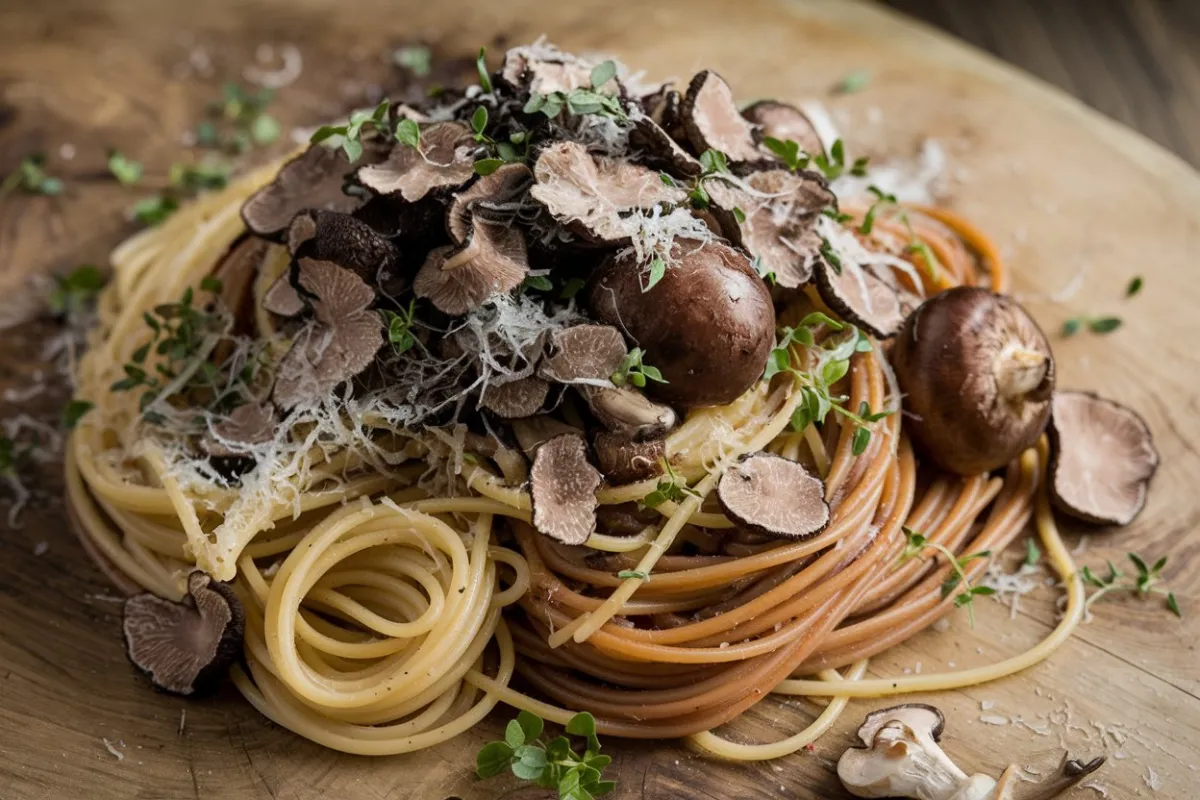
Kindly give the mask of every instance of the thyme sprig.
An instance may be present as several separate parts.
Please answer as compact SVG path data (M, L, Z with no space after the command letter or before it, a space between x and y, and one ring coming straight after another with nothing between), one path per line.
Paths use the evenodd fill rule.
M1085 611L1090 610L1091 606L1103 598L1113 593L1129 593L1143 600L1152 595L1164 596L1166 606L1171 613L1180 618L1182 614L1174 593L1163 586L1161 573L1168 562L1168 556L1163 556L1150 565L1147 560L1132 551L1126 554L1135 569L1135 575L1128 576L1128 580L1121 580L1127 577L1111 560L1107 561L1108 575L1100 576L1088 566L1082 567L1079 573L1085 584L1096 589L1087 598L1084 605Z
M971 627L975 625L973 603L975 596L996 594L995 589L985 586L972 586L964 568L972 561L991 556L991 551L986 550L958 557L947 547L939 543L930 542L924 535L908 527L902 527L907 542L898 562L903 564L915 558L922 561L926 560L925 551L932 550L946 558L953 572L943 583L941 589L943 599L954 593L954 604L957 609L966 607Z
M565 725L566 734L584 738L587 743L582 753L577 752L565 734L546 741L542 739L544 720L523 709L506 727L503 741L487 743L477 754L476 771L480 778L490 778L510 770L517 778L547 789L557 790L560 800L589 800L607 794L615 788L615 781L603 780L603 772L611 762L611 757L600 753L601 746L596 731L595 719L587 712L576 714Z
M685 478L674 471L668 461L664 460L665 476L657 482L655 490L645 496L641 502L643 506L653 509L668 501L676 503L682 502L686 496L700 496L689 487Z
M663 378L660 370L654 366L644 363L645 352L640 348L633 348L622 360L617 370L610 378L613 384L619 387L630 384L638 388L644 388L648 380L664 384L668 382Z

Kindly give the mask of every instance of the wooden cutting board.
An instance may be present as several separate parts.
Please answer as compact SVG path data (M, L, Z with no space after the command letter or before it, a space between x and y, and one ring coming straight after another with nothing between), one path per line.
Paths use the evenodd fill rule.
M1081 540L1079 562L1096 566L1129 550L1172 557L1165 571L1185 614L1180 622L1155 601L1108 601L1051 661L1010 680L928 698L948 714L945 748L964 768L997 773L1009 762L1065 742L1082 755L1111 754L1096 782L1112 797L1193 797L1200 776L1199 543L1194 530L1200 515L1200 359L1197 348L1200 177L1183 162L1020 73L882 9L859 3L697 0L472 3L468 0L360 3L307 0L94 3L89 0L6 0L0 14L0 170L7 174L27 152L43 149L68 188L61 198L6 196L0 205L0 309L36 308L34 296L18 291L26 275L102 260L113 243L132 229L122 214L136 196L104 179L105 150L114 145L162 176L221 83L253 61L258 44L294 43L303 55L303 75L272 106L284 124L311 124L365 102L363 93L387 78L387 45L421 36L451 54L546 35L568 49L612 53L658 77L688 78L701 65L719 69L742 97L823 98L841 122L852 153L912 155L927 135L940 141L951 163L944 200L996 234L1015 271L1015 286L1049 330L1076 314L1118 314L1126 323L1116 334L1055 340L1063 386L1094 388L1140 409L1153 428L1164 460L1145 513L1133 529L1097 532ZM263 720L231 690L211 702L190 703L155 693L128 667L120 647L119 604L66 528L56 466L38 467L36 496L18 529L0 535L0 799L240 798L439 800L446 798L537 797L500 778L482 785L471 780L475 753L509 714L496 714L485 728L417 755L375 760L344 756L314 746ZM610 743L620 798L842 798L832 767L863 713L887 701L853 702L836 729L808 751L772 764L721 764L672 743ZM960 668L996 660L1034 643L1054 625L1056 592L1046 587L1024 599L1018 613L984 600L974 629L960 616L873 661L872 675ZM55 329L44 321L3 333L0 384L19 389L38 382L40 345ZM813 716L816 707L797 701L762 703L731 735L768 738L792 732ZM5 392L0 418L24 412L55 421L64 391L53 385L28 400ZM853 68L873 76L863 92L830 98L828 87ZM1083 275L1077 293L1059 305L1045 298ZM1124 286L1135 273L1146 276L1143 294L1125 302ZM1099 790L1078 789L1072 797L1100 796Z

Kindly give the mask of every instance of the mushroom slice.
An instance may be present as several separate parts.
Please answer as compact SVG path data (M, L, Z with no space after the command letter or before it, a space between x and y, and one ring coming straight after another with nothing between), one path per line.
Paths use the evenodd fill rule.
M445 245L431 250L414 280L413 288L417 297L428 298L436 308L452 316L459 316L479 307L491 296L510 291L520 285L529 270L524 237L518 229L477 218L472 223L473 234L464 246Z
M193 570L187 578L188 596L178 604L149 593L134 595L125 602L122 625L127 654L132 663L148 675L156 687L173 694L193 695L211 688L221 678L240 653L244 627L244 616L241 604L231 586L214 580L203 571Z
M601 473L610 484L619 485L637 482L657 476L662 473L662 462L665 455L665 441L661 437L642 441L627 433L601 431L594 437L594 448Z
M805 153L815 154L823 152L823 145L815 126L801 110L791 105L773 100L763 100L754 103L741 111L743 117L760 128L762 135L783 141L794 140Z
M480 398L480 406L505 419L513 419L533 416L539 412L545 402L550 386L546 381L534 376L501 383L490 383Z
M294 257L302 253L315 259L328 261L351 270L367 281L373 281L380 270L392 264L399 256L396 245L364 222L349 214L322 210L302 212L294 218L288 230L288 245Z
M873 272L854 264L844 263L840 268L836 268L822 258L817 260L813 272L817 289L823 301L842 318L862 328L872 335L882 339L891 338L897 334L903 325L905 318L897 292Z
M395 144L386 160L379 164L362 167L357 174L358 180L369 189L384 195L397 193L405 200L416 203L434 189L461 186L474 175L474 156L475 143L469 128L457 122L438 122L421 128L419 149L402 144Z
M1099 769L1107 761L1104 755L1086 762L1072 758L1068 751L1053 751L1057 756L1057 765L1043 772L1027 764L1031 759L1023 759L1022 767L1014 764L1007 767L996 783L994 793L988 800L1050 800L1058 797Z
M1049 430L1053 454L1050 465L1050 491L1056 507L1069 515L1091 523L1106 525L1126 525L1132 522L1144 507L1149 483L1160 461L1148 425L1134 410L1087 392L1061 391L1053 395Z
M682 126L696 153L702 153L710 149L721 151L732 161L755 161L764 159L764 154L758 149L754 136L754 126L741 115L728 83L715 72L706 70L697 74L691 81L680 108Z
M296 214L306 209L324 209L348 213L363 205L363 198L346 194L343 190L346 175L352 168L343 153L314 144L300 155L283 165L273 181L259 189L244 202L241 213L244 222L251 231L261 236L274 237L286 230Z
M220 457L246 455L254 446L273 440L278 422L273 407L268 403L250 402L237 407L224 419L212 424L201 443L208 455Z
M383 342L383 324L379 315L368 308L375 299L374 291L357 275L331 262L302 258L299 263L298 279L303 289L313 295L314 320L297 334L288 352L280 362L273 393L274 403L283 408L316 404L331 394L338 385L355 377L370 365Z
M555 331L550 337L550 355L544 358L539 367L539 375L544 379L566 384L588 381L602 381L606 383L619 368L627 352L623 335L617 328L607 325L585 324Z
M530 474L533 525L541 533L567 545L579 545L585 543L595 529L597 500L595 494L602 482L601 476L588 461L586 443L577 435L568 434L554 437L536 449Z
M575 229L590 241L612 244L624 242L637 230L638 220L625 217L631 212L664 204L679 204L686 199L686 192L681 188L664 184L659 174L651 169L623 160L591 155L583 144L563 140L547 147L539 156L534 169L536 181L530 194L546 207L556 220Z
M772 168L752 172L736 182L720 177L707 181L706 188L712 201L712 210L717 216L725 235L735 244L742 246L768 270L775 273L777 283L784 288L798 288L811 278L813 264L820 250L821 240L815 229L820 211L837 203L824 178L816 173L804 171L794 173L785 169Z
M528 456L532 458L541 445L553 439L564 435L583 436L583 431L547 414L540 414L526 418L514 419L511 423L513 433L521 450Z
M499 206L511 206L527 191L533 181L533 175L527 166L521 163L510 163L500 167L490 174L479 178L475 183L454 195L446 213L446 228L452 239L461 244L470 236L472 215L476 209L488 212L503 213Z
M921 703L908 703L870 712L855 733L864 746L870 747L878 731L889 721L898 720L915 730L927 731L931 739L936 742L940 741L945 728L945 716L937 707Z
M744 527L767 536L797 539L808 538L825 529L830 519L830 510L825 498L825 487L823 481L810 473L800 464L766 452L758 452L747 456L726 470L718 482L717 490L718 500L728 516Z
M693 178L703 174L703 167L699 160L690 154L650 117L643 117L634 121L633 126L629 132L629 146L634 152L633 159L656 169L661 169L672 175L682 178Z
M291 283L290 273L286 272L275 280L263 295L262 305L265 310L283 317L292 317L302 312L305 306L303 299Z
M638 390L626 387L616 388L603 388L587 387L586 398L593 415L610 431L644 439L658 437L675 427L678 417L675 411L669 406L653 402Z
M532 45L515 47L507 51L499 75L504 82L514 89L528 91L532 94L568 93L578 88L591 88L591 74L594 65L572 54L560 50L554 46L539 42Z
M936 741L943 723L941 714L934 709L924 710L910 706L900 706L873 713L858 733L865 747L852 747L843 753L837 764L837 775L850 794L862 798L920 798L944 800L991 800L996 781L985 775L968 776L941 750Z

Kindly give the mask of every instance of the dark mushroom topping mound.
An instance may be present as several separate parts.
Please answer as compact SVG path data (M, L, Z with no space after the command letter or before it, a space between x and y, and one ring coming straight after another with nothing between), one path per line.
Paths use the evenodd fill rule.
M1049 420L1056 371L1048 339L1030 315L1012 298L973 287L955 287L924 302L905 321L894 341L891 359L904 400L906 430L925 455L944 469L964 475L980 474L1006 465L1035 443Z
M527 192L533 181L533 174L526 165L519 163L504 164L489 175L481 177L466 189L455 194L447 210L446 219L447 232L455 242L462 243L470 236L472 218L476 211L488 217L512 216L505 208L510 207Z
M657 172L631 162L590 154L582 144L565 140L549 146L539 155L534 170L536 184L531 190L532 196L546 207L553 217L591 241L612 244L625 242L636 230L636 221L626 218L630 212L652 208L657 205L682 203L688 197L682 188L665 184Z
M374 282L378 272L392 264L399 256L398 249L392 241L352 215L329 211L308 211L295 216L288 230L288 244L293 256L303 255L319 260L328 261L351 270L368 282Z
M607 381L618 369L627 352L624 337L617 328L607 325L579 325L556 331L550 337L550 352L539 365L539 373L543 378L560 383L571 383L583 381Z
M413 290L418 297L428 298L434 306L446 314L458 316L477 308L494 295L510 291L520 285L529 270L524 236L519 229L476 218L472 226L473 232L466 244L460 247L445 245L431 251L414 279Z
M727 238L759 259L764 269L775 273L777 284L785 288L796 288L809 281L812 274L812 266L820 250L821 240L815 229L821 210L836 204L836 199L823 177L816 173L773 168L752 172L736 183L720 177L708 181L706 187L712 201L712 207Z
M830 508L825 499L825 487L822 480L808 472L802 464L765 452L758 452L745 457L726 470L717 484L718 500L727 515L739 525L753 532L773 537L800 539L810 537L825 529L830 519Z
M815 262L814 273L814 282L823 301L843 319L856 325L877 338L885 339L894 336L901 328L905 320L897 292L873 272L854 264L845 264L837 269L822 257Z
M398 194L408 202L416 202L435 189L461 186L474 176L474 160L475 142L469 129L458 122L440 122L421 127L419 149L400 143L393 147L386 161L379 164L362 167L357 174L358 180L371 190L383 195Z
M1160 462L1148 425L1135 411L1118 403L1085 392L1059 391L1054 394L1049 430L1052 448L1050 467L1050 491L1056 507L1069 515L1091 523L1106 525L1126 525L1132 522L1144 507L1149 483Z
M226 418L212 424L210 431L204 438L203 447L208 454L214 456L229 456L244 455L250 452L254 446L273 440L278 421L274 409L269 403L250 402L237 407Z
M378 313L368 310L375 298L374 291L354 273L330 262L301 258L299 266L299 283L304 290L314 296L313 305L315 319L297 334L290 349L280 363L273 392L274 403L283 408L315 404L329 396L338 385L355 377L373 363L375 355L383 344L382 321Z
M750 122L758 126L763 136L785 141L790 140L796 142L802 151L811 154L817 154L823 151L823 145L815 127L804 113L793 106L773 100L763 100L754 103L743 110L742 115Z
M733 162L762 160L766 156L757 148L754 126L741 115L729 85L722 77L713 71L706 70L699 73L692 79L680 108L682 126L695 152L701 154L710 149L722 152Z
M551 439L536 449L530 474L533 525L541 533L565 544L582 545L595 530L597 503L595 493L602 481L600 475L587 459L587 448L583 438L568 433Z
M179 604L146 592L129 598L124 605L123 630L127 654L132 663L147 674L158 689L178 695L195 695L210 689L221 679L240 653L244 627L244 616L241 604L231 586L214 580L202 571L195 570L187 577L188 596Z
M548 396L550 385L545 381L535 376L531 376L502 383L495 382L488 385L480 399L480 406L492 412L503 419L513 419L533 416L540 411Z
M247 199L241 209L242 218L249 230L258 235L271 238L283 233L298 212L310 209L323 209L348 213L363 205L363 198L346 194L343 190L346 176L352 169L343 153L313 144L302 154L285 164L272 182L262 187Z
M632 252L612 257L592 274L587 291L587 302L594 318L625 331L626 336L646 352L647 362L658 368L667 383L651 383L646 389L663 401L690 407L727 404L759 381L775 336L775 313L769 292L742 252L719 242L700 243L692 240L676 240L669 255L671 263L658 283L644 292L642 270Z
M594 447L600 471L608 482L615 485L632 483L648 479L661 474L665 448L664 440L659 438L642 441L625 433L603 431L595 434Z

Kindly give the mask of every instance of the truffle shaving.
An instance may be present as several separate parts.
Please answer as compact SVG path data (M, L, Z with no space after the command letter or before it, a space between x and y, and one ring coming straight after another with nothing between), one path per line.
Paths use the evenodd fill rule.
M526 165L519 163L504 164L494 172L481 178L464 190L455 194L446 214L446 230L454 241L461 244L470 236L472 215L477 212L489 219L497 221L506 218L512 218L522 196L526 194L533 181L533 174Z
M824 302L841 317L879 338L890 338L898 333L905 320L899 297L894 289L872 271L851 263L843 262L839 270L823 259L818 259L814 271L815 284Z
M237 407L226 418L213 423L203 441L204 450L211 456L228 456L245 455L252 451L255 446L273 439L278 422L271 404L252 402Z
M697 74L690 83L680 109L683 128L695 152L701 154L710 149L721 151L733 162L763 160L766 156L758 149L754 134L754 126L741 115L728 83L717 73L707 70Z
M532 376L503 383L492 383L487 386L480 399L480 406L505 419L513 419L533 416L539 412L545 402L550 388L547 382L537 377Z
M454 316L465 314L479 307L491 296L510 291L520 285L529 270L524 236L518 229L476 218L472 225L473 233L467 243L461 247L446 245L431 250L416 277L412 288L418 297L427 298L442 312Z
M530 474L533 524L540 533L568 545L580 545L586 542L595 529L597 504L595 493L602 481L600 474L588 461L586 444L581 437L574 435L562 435L549 440L536 450Z
M464 125L454 122L441 122L421 127L419 149L399 143L393 147L386 161L380 164L363 167L357 173L358 180L368 188L380 194L399 194L405 201L416 202L435 189L461 186L474 176L474 156L475 144L472 134Z
M762 135L782 141L795 141L802 151L811 154L820 154L824 149L821 139L814 125L800 109L784 103L772 100L764 100L753 103L742 111L743 117L760 128Z
M306 209L323 209L348 213L363 205L363 198L345 194L343 190L346 175L352 168L343 153L313 144L302 154L283 165L273 181L260 189L247 199L241 209L242 219L251 231L261 236L275 237L287 228L296 214Z
M730 467L719 480L717 488L718 498L727 515L741 526L751 531L773 537L797 539L808 538L824 530L830 520L830 510L825 498L825 487L823 481L811 474L800 464L769 453L759 452L746 457Z
M607 325L578 325L555 332L550 338L551 352L541 363L538 373L545 379L565 384L597 382L609 386L611 376L618 370L627 351L623 335L617 328Z

